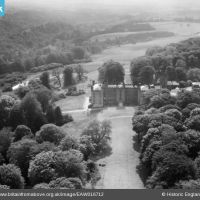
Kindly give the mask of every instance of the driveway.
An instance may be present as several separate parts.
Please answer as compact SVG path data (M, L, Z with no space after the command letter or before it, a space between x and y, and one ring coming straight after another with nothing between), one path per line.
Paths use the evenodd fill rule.
M101 180L97 183L96 188L99 189L143 189L144 187L142 182L139 176L136 171L136 167L139 163L139 153L133 149L133 142L132 138L135 133L132 130L131 119L135 111L135 109L131 107L127 107L122 109L113 108L109 108L102 111L104 112L99 113L97 117L100 120L108 119L111 121L112 127L111 141L112 153L111 155L105 158L98 161L97 164L105 164L105 167L100 166Z

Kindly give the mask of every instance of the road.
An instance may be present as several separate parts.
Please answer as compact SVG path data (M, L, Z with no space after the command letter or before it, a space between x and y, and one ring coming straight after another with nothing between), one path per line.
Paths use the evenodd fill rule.
M113 108L109 108L104 110L97 116L98 120L110 119L112 126L111 142L112 154L107 157L97 161L98 164L105 164L105 167L100 166L101 180L97 183L96 188L99 189L143 189L144 187L142 182L139 176L136 171L136 167L139 163L139 153L134 150L133 145L133 135L135 134L132 130L131 119L134 113L135 109L130 107L122 109Z

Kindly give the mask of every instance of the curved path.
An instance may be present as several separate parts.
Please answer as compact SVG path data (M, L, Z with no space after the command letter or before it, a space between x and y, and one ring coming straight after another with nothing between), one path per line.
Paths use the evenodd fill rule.
M136 167L139 163L139 157L138 159L139 154L133 148L133 138L134 133L132 130L131 119L134 113L134 108L129 107L122 109L113 108L109 108L98 114L98 119L101 120L108 119L111 121L112 127L111 141L112 153L111 155L105 158L98 161L98 164L105 165L104 167L100 166L101 180L97 183L96 188L99 189L143 189L144 187L142 182L139 176L136 171Z

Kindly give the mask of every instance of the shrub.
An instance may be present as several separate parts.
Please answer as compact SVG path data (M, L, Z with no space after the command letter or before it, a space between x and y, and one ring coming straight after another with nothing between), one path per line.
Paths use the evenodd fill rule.
M65 137L65 133L64 132L61 128L56 126L57 125L51 124L45 124L47 125L43 125L40 130L36 133L36 138L37 142L41 143L45 141L48 141L57 145L59 144L61 140Z
M20 140L25 136L27 136L31 138L33 135L30 129L31 128L26 127L28 126L23 125L19 125L15 130L14 135L14 141L19 141Z
M24 187L24 180L22 176L21 177L21 172L19 168L12 164L5 165L5 164L1 166L0 167L0 184L2 185L6 185L10 187L10 189L23 189Z

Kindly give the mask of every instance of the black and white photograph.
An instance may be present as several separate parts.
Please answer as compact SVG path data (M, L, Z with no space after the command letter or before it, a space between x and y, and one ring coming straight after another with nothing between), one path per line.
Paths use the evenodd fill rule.
M78 190L131 189L185 189L200 189L200 1L196 0L17 0L0 0L0 189L62 189Z

